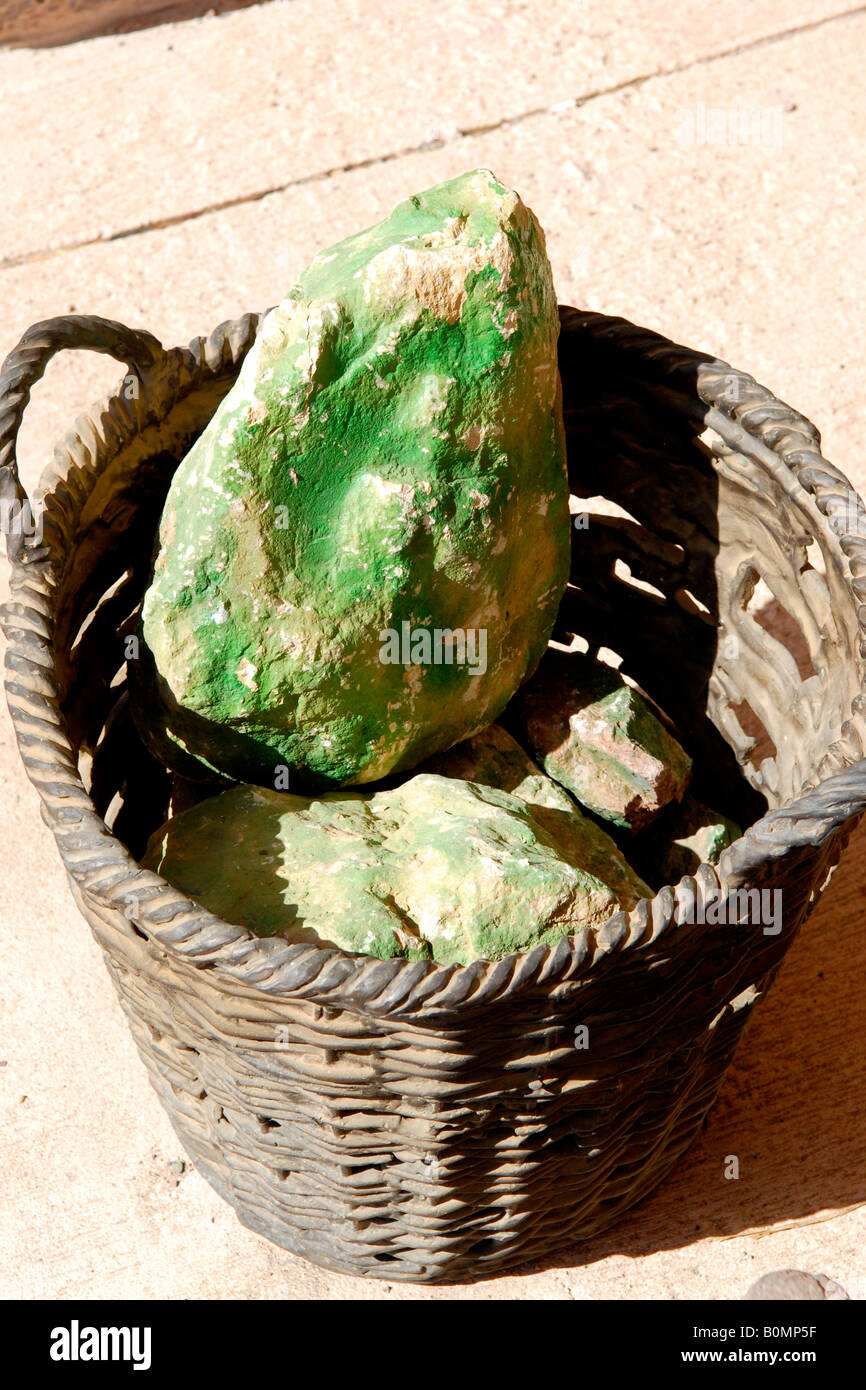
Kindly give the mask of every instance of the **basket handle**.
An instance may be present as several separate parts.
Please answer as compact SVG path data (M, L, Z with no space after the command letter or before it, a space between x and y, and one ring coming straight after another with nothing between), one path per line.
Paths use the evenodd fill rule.
M16 451L17 437L32 388L42 376L51 358L64 349L84 349L110 355L140 375L143 369L153 366L165 353L158 340L146 331L131 329L119 323L96 316L75 315L52 318L33 325L7 357L0 373L0 529L6 532L7 555L11 564L32 562L43 557L44 551L27 543L25 522L32 506L19 477Z

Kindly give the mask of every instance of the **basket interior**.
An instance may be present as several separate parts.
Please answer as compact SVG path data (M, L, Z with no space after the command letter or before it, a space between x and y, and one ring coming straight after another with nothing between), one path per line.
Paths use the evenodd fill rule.
M744 828L764 810L790 803L818 781L820 767L841 734L863 682L864 663L859 653L857 607L838 537L819 508L777 454L751 440L740 449L731 440L744 432L734 429L724 437L707 426L705 374L718 376L718 363L693 353L694 364L678 372L675 393L646 360L630 358L612 344L575 332L560 339L572 504L588 513L586 529L573 533L572 582L560 608L561 627L622 658L622 667L674 720L695 760L695 790L708 804L734 816ZM780 438L794 413L776 401L771 407ZM744 379L732 370L720 388L736 397Z
M571 582L562 600L554 641L599 653L637 683L673 721L694 761L694 792L745 828L769 808L791 801L816 782L818 768L842 728L864 673L856 660L856 609L838 542L809 494L795 485L775 455L757 461L705 426L699 364L671 391L662 387L645 360L578 330L562 332L560 352L573 513ZM175 467L206 424L234 377L225 375L205 381L163 418L118 445L84 506L59 584L55 641L62 710L96 811L137 859L168 812L173 778L145 749L132 722L127 692L127 667L162 507Z

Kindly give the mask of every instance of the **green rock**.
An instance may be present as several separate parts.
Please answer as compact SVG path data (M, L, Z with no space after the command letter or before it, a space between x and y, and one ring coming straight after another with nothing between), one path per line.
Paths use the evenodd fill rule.
M264 323L236 382L175 474L162 519L154 575L143 605L143 651L133 701L138 724L153 749L176 771L193 778L213 772L275 786L275 767L291 769L293 790L369 782L411 766L488 724L537 665L546 646L569 569L569 527L560 390L556 361L557 307L542 231L529 209L487 171L477 170L401 203L387 220L320 254Z
M650 823L667 804L682 797L691 775L691 759L660 722L645 699L622 679L616 671L580 653L551 650L509 707L507 719L533 753L547 774L567 789L583 805L603 819L636 830Z
M735 822L712 810L688 795L674 813L672 820L661 823L651 832L658 843L657 858L659 882L676 885L684 875L693 875L701 863L717 864L723 851L741 835L742 831Z
M615 892L605 877L571 861L576 845L585 843L581 831L540 822L533 806L506 792L432 774L418 774L396 788L374 792L336 791L314 799L241 784L170 819L152 838L143 864L225 919L262 935L280 934L292 942L313 942L378 957L431 958L446 965L500 957L603 924L620 906L631 906L640 894L621 872L616 875L621 890ZM598 854L599 865L608 869L611 860Z
M580 810L570 795L540 769L508 731L501 724L493 724L475 736L426 761L420 771L431 772L498 789L517 797L531 806L534 819L549 832L571 863L589 872L614 890L623 909L630 910L641 897L651 896L651 890L631 867L614 841Z
M478 783L511 793L535 807L555 809L573 814L583 820L572 798L533 761L513 736L500 723L493 723L475 735L428 759L418 770Z

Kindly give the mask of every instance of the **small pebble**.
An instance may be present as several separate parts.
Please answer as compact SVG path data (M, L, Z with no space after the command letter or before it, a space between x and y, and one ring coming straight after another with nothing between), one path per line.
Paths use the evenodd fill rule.
M774 1300L793 1301L848 1300L848 1294L841 1286L823 1274L815 1275L796 1270L783 1270L768 1273L752 1284L743 1297L743 1301L757 1301Z

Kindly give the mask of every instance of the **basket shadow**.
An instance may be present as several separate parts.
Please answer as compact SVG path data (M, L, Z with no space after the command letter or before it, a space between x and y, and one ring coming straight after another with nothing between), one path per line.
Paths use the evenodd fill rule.
M281 835L280 794L269 789L235 789L227 794L232 805L205 807L203 814L197 810L212 789L175 781L172 802L173 816L178 812L174 802L179 793L188 799L180 833L172 835L173 819L151 837L146 863L184 893L224 920L267 938L280 930L291 930L293 942L322 944L318 932L308 927L292 892L292 882L285 863L286 846Z
M520 1268L521 1275L545 1268L579 1268L614 1255L638 1257L693 1245L697 1240L733 1236L781 1224L808 1224L818 1213L843 1210L863 1202L866 1119L866 1064L861 1043L866 1027L866 995L862 983L866 969L866 823L857 829L823 897L793 943L774 983L747 1026L716 1103L691 1148L659 1189L610 1228L576 1247ZM739 1161L739 1179L726 1179L724 1168L733 1154Z

